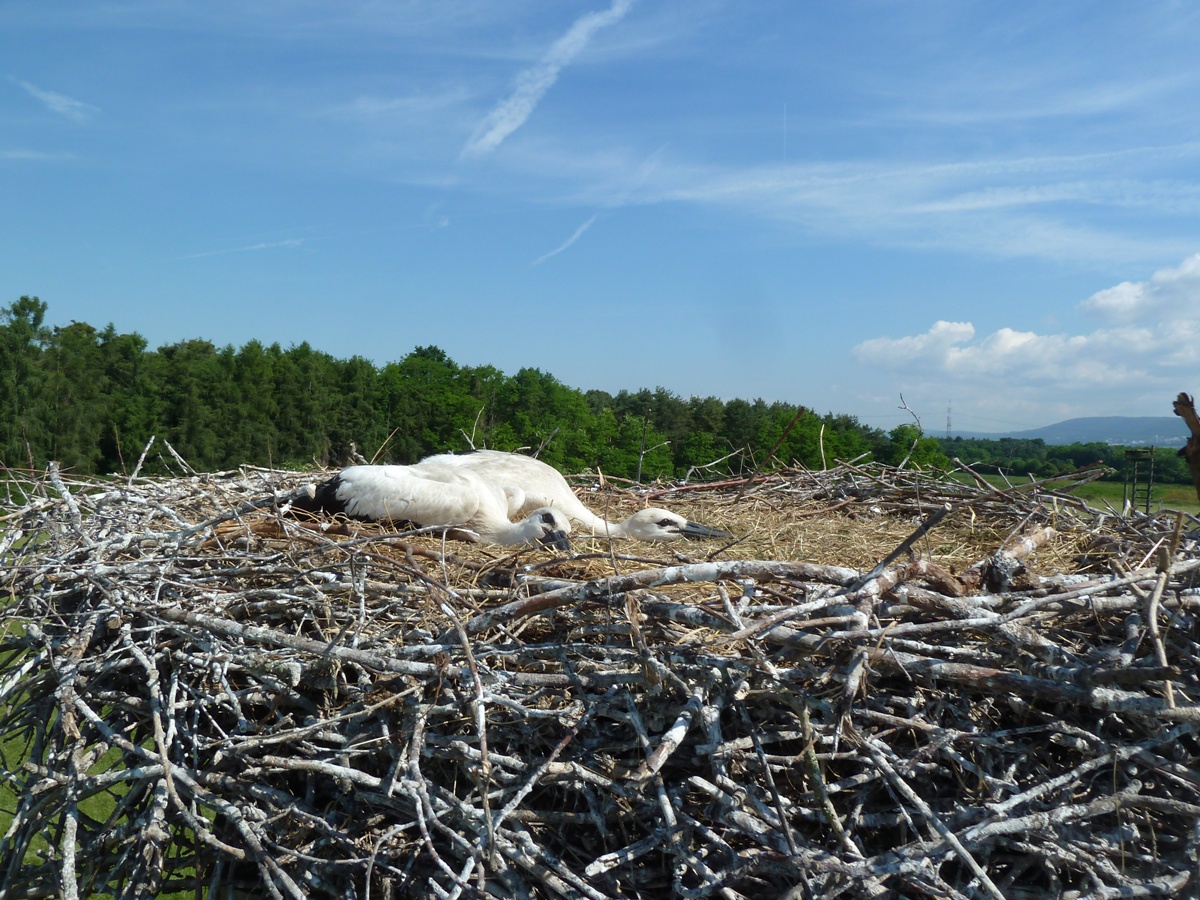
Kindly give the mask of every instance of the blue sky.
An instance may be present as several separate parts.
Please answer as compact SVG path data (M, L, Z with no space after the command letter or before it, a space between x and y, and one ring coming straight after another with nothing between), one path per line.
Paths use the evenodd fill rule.
M78 320L141 333L155 346L197 336L237 347L254 338L387 362L434 343L460 364L539 368L580 389L666 388L679 395L779 399L888 428L911 420L900 397L932 433L944 433L948 406L956 429L1007 431L1085 415L1169 415L1177 391L1200 392L1200 10L1198 2L652 2L648 0L514 2L70 2L0 4L0 305L33 294L48 302L51 325Z

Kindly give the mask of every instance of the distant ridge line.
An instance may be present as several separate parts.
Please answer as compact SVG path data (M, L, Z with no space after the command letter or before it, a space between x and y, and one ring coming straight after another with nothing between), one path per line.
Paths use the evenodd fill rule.
M966 439L999 440L1007 438L1030 440L1039 438L1051 445L1060 445L1082 443L1103 443L1116 446L1144 446L1181 447L1186 443L1188 435L1187 427L1180 418L1172 416L1156 417L1130 417L1110 416L1073 418L1035 429L1007 432L970 432L955 429L953 436Z

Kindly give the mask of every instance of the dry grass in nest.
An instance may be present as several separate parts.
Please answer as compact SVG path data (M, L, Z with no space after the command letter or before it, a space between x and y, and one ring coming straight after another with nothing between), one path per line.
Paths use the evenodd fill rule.
M0 841L3 896L148 896L171 890L245 891L256 896L570 897L1163 896L1195 893L1200 786L1194 519L1107 515L1039 484L1014 492L928 473L846 464L826 472L790 470L727 484L617 489L586 476L574 480L591 508L617 519L651 503L734 533L733 541L652 545L578 538L570 555L487 547L371 525L308 526L286 515L288 499L314 475L259 469L158 479L69 479L52 470L20 487L0 517L0 565L9 599L0 649L0 728L11 825Z

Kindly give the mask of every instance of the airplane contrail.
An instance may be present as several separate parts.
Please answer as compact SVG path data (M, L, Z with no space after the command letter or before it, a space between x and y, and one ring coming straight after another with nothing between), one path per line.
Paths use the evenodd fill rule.
M587 14L576 20L567 32L555 42L542 61L519 74L514 92L490 111L462 150L462 156L479 156L491 152L526 121L544 96L556 81L561 70L584 50L596 32L602 28L619 22L631 8L634 0L614 0L612 6L604 12Z
M20 87L51 111L81 123L99 112L99 108L56 92L43 89L26 81L16 79L12 79Z
M184 256L178 259L196 259L233 253L240 253L271 249L300 247L305 243L305 239L288 239L275 242L266 242L245 246L197 253Z
M599 215L594 215L579 226L573 234L565 242L555 249L544 255L534 260L530 265L531 268L535 267L566 250L576 242L594 223L597 219Z

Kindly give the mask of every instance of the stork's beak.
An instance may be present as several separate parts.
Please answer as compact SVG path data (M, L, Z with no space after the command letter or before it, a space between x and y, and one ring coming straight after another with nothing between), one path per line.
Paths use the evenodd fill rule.
M690 539L715 538L730 538L734 536L729 532L690 521L687 521L679 530L679 534L684 537Z
M539 540L540 545L564 552L570 551L570 542L566 532L559 530L546 532Z

